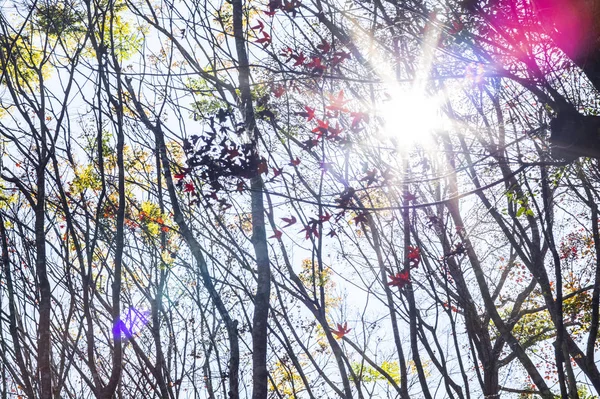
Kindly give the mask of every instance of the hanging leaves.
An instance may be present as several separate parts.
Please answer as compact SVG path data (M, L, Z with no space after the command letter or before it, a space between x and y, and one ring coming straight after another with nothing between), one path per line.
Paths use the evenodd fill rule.
M349 333L352 329L347 327L347 322L343 322L345 323L343 325L339 323L337 325L337 331L336 329L332 329L331 331L334 336L338 339L342 338Z
M410 283L410 275L408 270L407 270L388 277L390 278L390 281L387 283L389 287L390 286L399 287L397 288L401 289L405 286Z

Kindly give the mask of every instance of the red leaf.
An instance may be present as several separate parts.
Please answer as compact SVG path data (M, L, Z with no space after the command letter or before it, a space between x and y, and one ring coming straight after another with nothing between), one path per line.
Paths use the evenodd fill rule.
M334 334L338 340L339 339L340 339L350 332L352 329L347 327L347 322L346 322L342 325L339 323L337 323L337 330L332 329L332 334Z
M403 197L406 202L410 202L415 200L417 198L414 194L408 193L407 193L403 195Z
M287 57L287 60L284 62L287 62L294 57L292 48L288 46L289 47L285 47L281 52L280 55L284 57Z
M299 158L297 156L295 160L293 158L289 164L291 166L298 166L301 162Z
M335 53L334 52L334 56L331 61L332 66L334 67L336 66L345 60L350 59L351 57L350 53L348 53L344 51L340 51Z
M417 247L408 246L407 249L407 257L411 268L415 268L419 266L420 260L420 249Z
M282 226L282 228L285 228L290 226L296 223L297 221L296 217L292 215L290 218L282 218L280 219L287 223L285 224L287 225Z
M301 52L297 55L293 55L291 56L295 61L293 65L292 65L293 67L302 66L306 60L306 58L302 52Z
M272 90L273 93L276 98L280 98L284 94L286 90L284 86L282 85L275 85Z
M262 33L265 27L262 21L260 20L259 19L257 25L250 27L250 28L254 30L258 30Z
M268 174L268 166L266 162L267 161L263 161L258 164L257 169L258 174Z
M319 142L318 139L311 139L307 140L302 143L304 146L305 150L310 150L316 146L317 146Z
M333 139L337 139L342 131L343 129L339 127L339 125L337 122L335 128L331 127L329 127L329 134L327 138L330 140Z
M233 148L227 150L227 151L229 159L232 159L236 157L241 155L237 148L235 147Z
M184 186L184 192L189 192L193 193L195 192L195 188L194 184L190 182L191 183L186 183Z
M317 226L314 223L313 225L309 224L308 224L299 232L305 232L305 239L308 239L313 235L318 238L319 236L319 234Z
M301 5L300 1L296 1L292 0L293 1L284 0L284 4L282 9L286 12L291 13L292 13L293 17L295 17L297 12L297 8Z
M320 75L324 73L326 66L321 63L321 59L318 57L313 57L310 63L306 64L307 69L308 67L312 72Z
M370 186L373 182L377 180L377 176L376 178L377 173L377 169L374 169L370 171L367 171L366 176L361 179L361 181L367 181L367 186Z
M325 214L320 216L320 220L321 222L325 222L329 221L332 215L330 214L326 211Z
M355 217L353 219L356 225L361 224L363 225L367 223L368 222L367 218L368 212L361 212Z
M183 173L177 173L173 175L174 178L180 180L184 179L185 178L185 174Z
M330 96L330 100L332 102L325 108L333 111L348 112L348 111L344 106L348 101L349 100L344 101L344 91L340 90L337 97Z
M255 42L261 44L263 44L264 47L267 47L271 42L271 36L267 33L263 31L262 30L263 37L256 40Z
M329 123L321 120L317 120L318 126L313 129L312 131L313 133L317 133L318 135L317 139L319 139L324 136L326 136L329 128Z
M408 246L407 248L408 252L408 259L414 260L415 259L419 259L420 255L420 249L417 247Z
M282 236L282 231L276 230L274 230L274 234L273 235L268 238L271 238L280 239Z
M296 115L300 116L305 117L307 118L307 122L309 122L314 119L315 115L315 109L312 108L308 106L305 106L304 108L306 112L297 112Z
M410 283L410 275L408 270L402 272L398 273L394 276L389 276L390 280L392 281L387 282L388 286L393 286L397 287L401 289L406 285Z
M317 45L317 48L322 51L321 52L325 54L329 52L331 48L330 44L325 40L323 39L321 43L322 44Z
M369 115L365 113L361 112L352 112L351 115L352 118L351 127L353 129L357 128L361 121L369 122Z
M458 33L463 30L464 26L461 21L454 21L452 22L452 26L449 30L450 35L454 35Z

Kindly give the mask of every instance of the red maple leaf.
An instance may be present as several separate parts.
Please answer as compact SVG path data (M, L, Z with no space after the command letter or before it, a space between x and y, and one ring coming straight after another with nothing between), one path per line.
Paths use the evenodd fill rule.
M310 139L303 142L302 143L304 146L305 150L310 150L316 146L318 145L319 141L318 139Z
M339 51L335 53L334 52L334 56L331 61L332 66L334 67L336 66L345 60L350 59L351 57L350 53L348 53L344 51Z
M268 167L267 162L263 160L263 161L258 164L257 169L257 173L260 174L268 174Z
M337 236L337 234L335 230L331 229L327 234L327 236L332 237Z
M195 187L193 183L189 182L190 183L185 183L183 192L189 192L194 193L195 191Z
M278 98L282 97L286 90L284 86L282 85L275 85L272 90L272 93L273 91L275 97Z
M390 280L387 284L389 285L387 286L393 286L397 287L401 289L406 285L410 283L410 275L408 270L398 273L394 276L389 276Z
M306 58L302 52L301 52L297 55L292 55L291 58L293 58L295 61L293 65L292 65L293 67L302 66L306 60Z
M262 33L265 27L262 21L260 20L259 19L257 25L250 27L250 28L254 30L258 30Z
M292 48L288 46L283 49L282 50L280 54L283 57L287 57L287 60L284 62L287 62L291 60L294 57L293 52L294 52Z
M352 118L351 127L353 129L357 128L361 121L369 122L369 115L365 113L361 112L352 112L351 115Z
M420 249L417 247L408 246L407 249L407 257L411 268L415 268L419 266L420 260Z
M329 52L331 48L331 45L325 40L323 38L321 44L317 45L317 48L322 51L321 52L325 54Z
M410 202L415 200L416 198L415 194L407 193L403 195L403 197L406 202Z
M313 235L318 238L319 236L318 228L317 228L316 224L308 224L301 230L299 231L301 232L305 232L305 239L308 239Z
M267 6L269 9L269 11L274 13L276 10L281 8L282 6L283 5L281 0L270 0Z
M272 167L273 175L274 173L273 178L274 178L280 175L281 175L282 171L282 170L283 169L279 168Z
M292 159L290 163L288 164L291 166L298 166L301 162L301 161L297 156L296 159Z
M340 339L350 332L352 329L347 327L347 323L346 321L343 325L339 323L337 323L337 330L332 329L331 333L335 335L337 339Z
M292 16L295 17L297 12L297 8L301 5L300 1L292 1L284 0L284 4L282 8L284 12L292 13Z
M367 223L368 222L367 218L368 212L362 212L353 218L353 219L356 225L361 224L363 225Z
M328 138L329 140L333 139L337 139L339 136L339 135L343 130L344 129L340 128L338 123L337 122L335 128L331 127L329 127L329 133Z
M235 147L233 147L227 150L227 151L229 159L232 159L236 157L241 155L237 148Z
M315 115L315 109L312 108L308 106L306 106L304 107L305 111L301 112L296 112L295 114L299 116L301 116L307 118L307 122L309 122L314 119Z
M320 216L320 220L321 222L325 222L329 221L332 215L326 211L325 214Z
M287 223L285 224L287 225L282 226L282 228L285 228L290 226L296 223L297 221L296 217L292 215L290 218L282 218L280 219Z
M185 178L185 174L183 173L177 173L173 175L174 178L180 180L184 179Z
M214 191L213 191L207 196L204 197L206 198L210 198L216 201L220 200L219 199L216 192Z
M321 75L323 74L326 68L326 66L322 64L321 59L322 58L317 57L313 57L311 61L305 66L308 68L314 73Z
M374 182L376 181L377 177L376 178L377 173L377 169L373 169L371 170L366 172L366 176L361 179L361 181L367 181L367 186L369 186Z
M266 32L262 31L263 37L256 40L255 42L261 44L263 44L264 47L267 47L271 42L271 36Z
M341 90L340 91L337 96L338 97L329 96L331 101L329 105L325 107L327 108L326 109L334 111L344 112L348 112L348 111L344 106L348 101L349 100L344 101L344 92L345 91Z
M271 238L280 239L282 236L282 231L278 230L274 230L274 234L273 235L268 238Z
M329 123L321 120L317 120L318 126L313 129L312 131L313 133L317 133L318 135L317 139L319 139L324 136L326 136L329 128Z

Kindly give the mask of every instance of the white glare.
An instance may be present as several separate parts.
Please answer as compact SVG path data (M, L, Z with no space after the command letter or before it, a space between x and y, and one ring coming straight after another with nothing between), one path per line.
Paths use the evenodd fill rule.
M389 95L384 98L379 108L379 114L384 124L383 133L384 137L392 139L396 142L398 147L406 148L417 145L425 147L429 146L432 142L432 133L442 128L443 122L441 115L439 100L427 97L422 90L390 86L393 88L387 91Z
M427 95L427 84L430 74L436 46L440 33L435 24L428 24L422 43L422 53L416 63L415 75L410 83L402 84L396 77L398 76L396 67L390 64L390 60L382 56L374 39L363 31L357 29L354 33L357 43L362 43L361 48L369 57L372 61L372 65L383 84L382 88L385 94L373 104L376 114L383 123L382 136L394 141L397 147L406 149L414 146L429 147L433 142L433 133L444 128L444 118L441 110L443 101L441 96L431 97Z

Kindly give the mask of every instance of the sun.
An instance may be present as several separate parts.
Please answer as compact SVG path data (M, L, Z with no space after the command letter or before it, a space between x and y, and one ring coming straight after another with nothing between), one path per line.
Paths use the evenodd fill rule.
M444 91L434 96L428 94L427 86L430 81L430 75L435 52L441 32L436 24L429 24L425 37L423 38L421 52L415 59L416 66L414 76L404 76L400 80L398 67L388 58L384 57L374 38L363 32L357 31L353 32L359 46L372 60L372 66L379 79L381 85L382 93L372 106L375 114L383 125L379 133L384 138L392 140L398 149L408 149L418 146L427 149L433 149L435 133L447 128L448 124L443 112L444 96Z
M441 102L438 98L427 96L423 90L417 87L401 87L394 83L387 85L388 89L378 108L378 113L383 124L382 136L394 140L397 146L403 148L408 148L416 146L427 147L433 145L433 134L443 128L444 122L441 110Z

